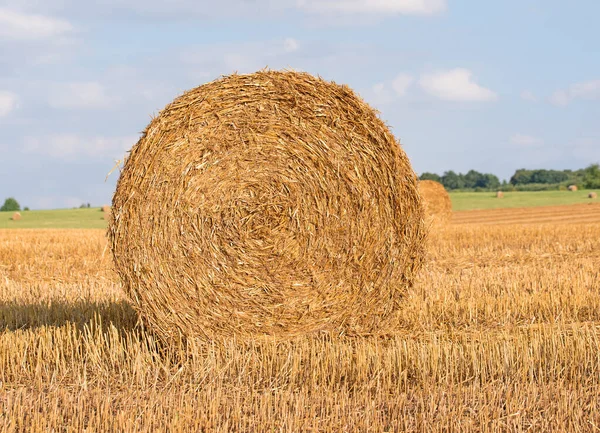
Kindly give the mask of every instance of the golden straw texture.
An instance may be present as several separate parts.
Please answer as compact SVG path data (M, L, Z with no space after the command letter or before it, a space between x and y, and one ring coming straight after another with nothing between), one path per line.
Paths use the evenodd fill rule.
M346 333L378 333L390 324L404 293L422 263L424 228L416 177L402 148L376 113L346 86L341 86L304 73L263 71L253 74L228 76L191 90L172 102L152 121L127 158L114 195L109 235L117 272L137 310L152 329L163 339L178 335L208 339L265 335L288 336L324 330Z
M418 182L418 188L422 198L426 217L431 221L442 222L446 222L450 220L452 216L452 204L449 195L442 184L431 180L423 180Z

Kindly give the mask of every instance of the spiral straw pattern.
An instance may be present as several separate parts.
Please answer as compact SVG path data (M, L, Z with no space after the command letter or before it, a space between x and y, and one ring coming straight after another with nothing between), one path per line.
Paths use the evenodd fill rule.
M116 268L133 303L147 324L162 338L177 336L212 339L266 335L290 336L319 331L359 334L381 333L390 326L404 293L420 267L423 256L424 221L416 177L403 150L377 113L347 88L301 72L263 71L252 74L227 76L194 89L177 98L153 119L125 161L113 200L109 237Z

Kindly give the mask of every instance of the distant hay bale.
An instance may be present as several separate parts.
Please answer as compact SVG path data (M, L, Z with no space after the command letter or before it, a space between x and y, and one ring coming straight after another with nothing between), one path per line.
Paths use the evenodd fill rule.
M588 198L593 199L597 199L597 194L596 192L592 192L588 194Z
M442 184L431 180L423 180L418 183L419 191L422 199L426 217L437 222L446 222L452 218L452 203L448 193Z
M500 191L497 191L496 196L496 198L504 198L504 192Z
M253 74L228 76L194 89L175 99L152 121L125 161L113 200L109 235L115 266L129 296L147 325L161 338L178 336L216 339L264 335L289 336L325 330L355 334L380 333L392 322L402 297L423 262L425 229L416 176L400 144L372 109L348 88L303 73L264 71Z
M110 206L109 205L106 205L102 206L101 210L103 213L103 219L107 221L110 221L112 210Z
M21 214L19 212L15 212L12 216L11 220L12 219L14 221L20 221L22 218Z
M568 185L568 190L572 192L574 192L578 191L578 187L575 185L570 185L569 187Z

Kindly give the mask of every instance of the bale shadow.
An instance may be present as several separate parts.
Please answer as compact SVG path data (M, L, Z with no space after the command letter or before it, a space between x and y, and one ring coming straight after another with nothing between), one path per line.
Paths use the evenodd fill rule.
M186 360L185 340L163 341L148 328L128 301L123 300L116 302L46 302L32 303L0 302L0 333L24 331L48 328L58 328L70 325L74 327L79 337L86 335L91 331L111 332L115 329L120 337L129 344L139 344L164 362L181 367Z
M122 334L135 330L138 326L138 315L129 303L125 301L111 302L92 302L80 301L78 302L44 302L34 303L0 302L0 332L7 331L29 330L44 327L60 327L70 323L80 330L93 324L104 328L111 325L118 329Z

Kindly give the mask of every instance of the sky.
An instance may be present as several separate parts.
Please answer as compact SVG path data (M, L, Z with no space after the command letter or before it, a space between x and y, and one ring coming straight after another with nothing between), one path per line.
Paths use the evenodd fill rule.
M597 24L600 8L598 0L518 0L488 1L458 0L221 0L217 2L193 0L95 0L0 0L0 199L11 196L33 209L72 207L88 202L96 206L111 202L119 170L106 177L138 139L150 119L182 92L232 72L250 73L263 68L301 70L350 86L377 110L401 142L417 173L478 170L507 179L519 168L578 169L600 161L600 28Z

